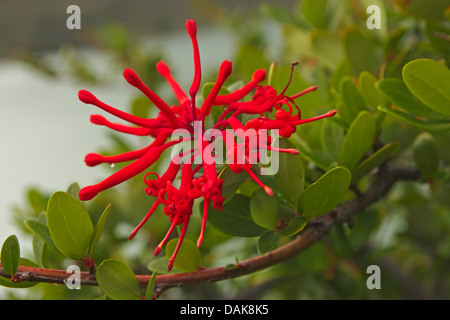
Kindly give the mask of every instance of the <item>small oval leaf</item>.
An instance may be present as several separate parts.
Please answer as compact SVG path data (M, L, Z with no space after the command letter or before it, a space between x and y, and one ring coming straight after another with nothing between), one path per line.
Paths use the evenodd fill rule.
M274 230L277 226L278 219L277 219L279 204L279 202L276 196L269 196L261 187L258 190L254 192L251 198L250 203L250 212L253 219L255 223L262 227L270 230Z
M45 242L47 243L57 251L59 251L54 243L52 239L47 225L43 223L33 219L24 220L26 225L34 234Z
M351 181L351 175L348 169L344 167L337 167L332 169L323 175L315 182L306 188L299 198L297 209L300 216L306 219L308 219L328 213L338 205L347 191Z
M120 261L109 259L103 261L99 266L96 273L96 276L99 286L106 295L115 300L135 300L140 298L140 290L138 282L133 272L127 265Z
M49 198L47 214L48 226L51 237L55 245L61 253L70 258L76 259L85 258L88 251L93 231L93 225L89 214L81 203L72 196L64 192L56 192Z
M99 240L104 227L111 208L111 204L109 204L105 209L99 219L94 229L92 238L90 243L89 250L89 256L92 256L94 250Z
M371 112L365 111L361 111L351 125L343 141L342 147L339 156L339 164L346 167L351 171L353 170L360 160L372 146L376 135L376 127L375 118Z
M298 198L304 187L304 181L305 177L304 170L300 155L296 155L282 152L278 153L278 159L279 167L277 172L274 177L278 190L285 199L294 206ZM288 139L279 139L279 148L288 149L295 149L295 147Z
M440 158L440 154L438 145L436 141L432 135L427 132L423 132L416 137L413 144L413 157L415 161L418 168L424 176L428 178L432 178L437 172L439 167Z
M401 72L406 85L415 96L425 104L436 111L446 116L450 116L450 70L444 65L436 61L429 59L417 59L406 64Z
M14 275L18 269L20 256L20 248L18 240L15 235L10 235L4 242L2 246L1 253L1 261L3 270L10 275Z
M215 209L210 206L208 216L208 223L210 223L218 230L228 235L244 237L254 237L260 235L267 230L257 225L253 220L250 213L250 198L239 194L236 194L233 198L233 200L228 202L223 205L222 211Z
M188 239L184 239L182 243L174 261L174 267L179 270L183 272L192 272L197 270L200 264L201 260L201 254L199 249L196 244ZM179 239L176 238L169 241L166 246L166 257L170 258L174 252L177 245Z
M280 232L277 232L270 230L261 235L258 240L257 247L259 254L263 254L276 248L281 237L281 236Z
M147 286L145 297L145 300L152 300L153 298L153 294L155 290L156 283L156 279L157 271L153 271L152 275Z
M365 175L369 174L373 169L379 166L386 160L398 151L399 147L399 142L394 142L384 146L378 150L373 154L358 165L355 169L352 175L352 180L355 184L359 179Z

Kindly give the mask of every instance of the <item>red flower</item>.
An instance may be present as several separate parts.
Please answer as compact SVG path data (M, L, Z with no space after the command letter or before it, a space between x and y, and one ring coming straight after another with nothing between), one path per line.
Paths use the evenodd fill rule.
M192 160L201 152L202 162L194 167L190 161L182 164L172 160L164 174L149 172L144 175L145 191L148 195L155 198L155 202L138 226L130 233L130 241L151 216L159 205L164 205L164 212L170 219L171 225L167 233L155 250L155 256L159 253L177 225L183 225L175 251L169 261L168 270L172 268L174 261L185 236L191 214L194 200L198 198L204 199L201 231L197 241L199 248L203 242L209 206L222 210L224 199L222 195L223 180L217 176L217 169L211 153L212 142L207 141L203 136L205 132L204 123L214 106L225 105L226 108L212 129L219 129L223 140L234 139L226 129L230 128L243 140L227 150L227 158L231 161L230 168L235 173L246 171L269 195L273 195L273 191L262 183L252 169L253 164L259 163L261 149L298 154L296 149L280 149L271 146L271 139L266 130L279 129L282 136L288 137L294 132L297 125L334 115L337 111L331 111L321 116L309 119L300 119L300 109L294 104L294 99L317 88L313 86L294 96L287 96L283 94L291 81L279 95L273 87L259 85L266 77L266 70L259 69L254 72L251 80L240 89L225 95L218 95L219 91L232 72L232 62L224 61L220 66L217 79L212 89L201 105L197 107L195 103L201 82L201 70L200 57L197 39L197 26L193 20L187 20L186 29L191 39L193 47L194 77L187 95L173 77L168 66L162 60L155 66L159 74L166 79L178 101L178 105L170 106L144 84L135 72L126 68L123 74L128 83L140 90L160 111L156 118L148 119L135 116L110 106L96 98L92 93L82 90L78 94L81 101L95 106L131 124L112 123L100 115L91 115L91 123L105 126L113 130L127 134L154 137L154 141L147 147L113 156L103 156L92 152L85 157L87 166L95 166L102 163L132 162L97 184L83 188L79 194L81 200L90 200L103 190L113 187L143 172L159 159L164 151L183 141L191 141L197 146L183 153ZM167 142L172 133L179 129L187 130L191 137ZM244 114L260 115L244 124L241 123L237 116ZM256 90L252 100L244 102L240 101L255 88ZM274 119L266 118L263 114L273 109L277 110ZM180 188L176 188L173 184L181 168ZM195 135L196 121L200 121L201 135ZM299 112L292 116L293 111L292 104ZM253 133L256 139L249 139L248 133ZM287 107L288 111L282 108Z

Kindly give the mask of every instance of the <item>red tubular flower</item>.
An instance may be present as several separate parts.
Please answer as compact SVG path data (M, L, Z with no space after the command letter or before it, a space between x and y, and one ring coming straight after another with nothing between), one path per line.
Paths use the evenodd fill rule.
M102 125L119 132L132 135L153 137L154 141L146 147L111 156L105 156L95 153L86 154L85 161L88 166L94 166L104 163L132 162L97 184L82 188L79 194L80 200L90 200L102 191L115 186L143 172L158 160L164 151L183 141L192 141L197 147L182 153L181 158L189 157L191 161L201 152L203 161L194 168L190 162L181 164L172 159L163 175L153 172L144 173L145 193L156 199L142 220L130 234L129 239L133 239L138 232L160 205L164 206L164 212L171 222L169 229L153 253L158 255L178 224L182 227L174 253L169 259L168 270L172 268L174 261L186 234L195 198L203 198L202 223L196 246L201 246L205 237L205 229L210 205L220 211L225 200L222 194L223 181L218 175L212 152L213 144L204 138L204 129L205 118L209 116L213 107L221 105L226 107L213 128L219 129L224 142L233 142L233 146L227 150L226 158L230 160L230 169L236 173L244 171L272 197L272 189L264 185L252 168L260 159L262 149L293 154L299 154L297 149L282 149L271 146L271 136L267 134L267 130L278 129L283 137L288 137L296 130L296 126L324 118L333 116L337 111L331 111L323 115L308 119L301 119L300 108L295 104L294 100L318 87L311 87L295 95L287 96L285 92L291 81L294 64L291 65L291 75L285 88L279 95L273 87L259 85L266 77L266 70L259 69L254 72L250 81L239 89L224 95L219 95L220 90L232 72L232 62L225 60L220 66L217 79L212 89L199 108L194 104L201 84L201 67L196 22L188 19L185 26L193 46L194 77L187 95L172 75L168 66L162 60L156 64L157 72L168 82L179 104L171 107L143 83L136 73L130 69L125 69L123 75L127 82L141 91L160 111L156 118L149 119L135 116L115 108L101 101L87 90L80 90L78 96L82 102L93 105L131 124L112 123L100 115L92 115L90 120L93 124ZM183 139L168 141L171 134L178 129L187 130L191 136ZM241 114L260 115L244 124L237 117ZM181 168L180 188L176 188L173 184ZM275 108L275 119L266 118L263 114L271 111ZM250 102L241 100L254 90L256 90ZM242 142L234 143L234 136L226 128L232 129ZM201 134L197 136L196 129L198 125L197 119L200 123ZM294 116L294 107L298 112Z

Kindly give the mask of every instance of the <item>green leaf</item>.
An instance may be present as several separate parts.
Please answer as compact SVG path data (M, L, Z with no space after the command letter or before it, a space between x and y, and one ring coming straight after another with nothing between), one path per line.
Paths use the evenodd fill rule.
M352 123L343 141L342 147L339 156L339 164L346 167L351 171L353 170L363 156L369 151L373 144L376 133L376 127L375 118L372 113L362 110Z
M77 182L73 182L68 188L66 192L78 200L79 200L79 196L80 188L79 184Z
M352 65L353 72L355 76L359 75L363 71L367 71L373 74L376 74L378 69L380 60L377 54L375 47L368 37L357 27L352 27L345 31L344 38L344 46L346 50L347 56L349 60Z
M423 132L418 135L414 141L413 146L413 157L415 161L417 166L423 175L428 178L432 178L437 172L439 167L440 157L439 147L435 139L429 132Z
M408 88L403 81L403 80L395 78L386 78L379 81L377 85L381 92L393 103L397 106L408 112L413 116L426 117L435 117L440 116L440 114L431 109L423 103L413 95L411 93Z
M233 197L233 201L229 201L223 205L222 211L209 207L208 222L220 231L228 235L244 237L254 237L260 235L267 230L259 226L254 222L250 213L250 198L238 194Z
M157 273L158 272L154 271L150 279L147 287L145 296L145 300L152 300L153 298L153 294L155 290L156 281L156 277Z
M136 300L140 298L140 290L138 282L132 270L120 260L106 259L98 267L96 274L96 278L99 286L106 295L115 300Z
M428 131L435 132L442 132L450 130L450 121L436 119L422 118L417 118L412 115L411 114L397 109L393 109L385 106L379 106L378 109L388 114L392 115L405 121L411 125Z
M305 174L300 155L296 155L280 152L278 156L279 167L277 172L274 177L278 190L285 199L290 203L295 205L296 202L304 187ZM295 147L288 139L279 139L279 148L295 149Z
M256 224L262 227L270 230L274 230L277 226L277 217L279 205L279 202L276 196L270 196L260 187L252 196L250 202L250 212L253 219Z
M450 116L450 70L442 64L430 59L417 59L406 64L401 72L406 85L415 96L425 104L434 110L446 116Z
M156 258L151 260L147 266L148 269L159 274L174 274L182 272L175 267L173 267L170 271L166 270L168 269L168 258L164 256L162 257Z
M348 169L344 167L337 167L332 169L323 175L315 182L306 188L299 198L297 208L299 215L305 219L309 219L328 213L339 204L347 191L351 181L351 175Z
M375 168L379 166L391 156L397 152L399 148L399 142L394 142L386 145L381 148L374 153L369 157L359 164L355 169L352 175L352 182L355 183L364 176L368 174Z
M350 77L346 77L341 80L340 90L343 102L343 106L339 110L339 114L342 118L347 124L351 124L353 120L357 117L360 111L367 110L365 105L365 101L363 96L359 91L354 81Z
M17 270L19 265L20 253L20 248L18 240L15 235L10 235L4 242L2 246L1 253L1 261L3 270L11 276L15 274Z
M338 161L339 153L342 146L343 141L344 137L344 132L343 128L337 125L331 121L325 121L322 130L322 139L321 144L322 142L323 149L328 156L334 161Z
M188 239L184 239L182 243L174 261L174 267L183 272L192 272L197 270L200 264L201 260L201 254L199 249L195 243ZM179 238L176 238L171 240L167 243L165 251L166 253L166 257L170 258L173 254L177 245Z
M223 180L222 189L222 195L225 199L225 203L231 199L236 193L236 192L245 180L249 178L248 174L244 171L239 173L235 173L227 166L220 172L219 177Z
M309 220L301 216L295 216L289 220L288 224L281 229L281 235L287 237L292 236L303 230L306 225L308 221Z
M272 231L274 230L269 230L261 235L258 239L257 248L259 254L263 254L276 248L281 237L281 236L280 232Z
M89 247L89 256L92 256L94 250L99 240L105 225L108 216L111 208L111 204L109 204L105 209L99 219L94 229L93 233Z
M72 196L64 192L55 192L49 199L47 212L48 226L51 237L55 245L61 253L70 258L77 259L85 258L88 251L94 228L89 214L81 203Z
M369 106L376 110L377 107L384 104L386 100L377 87L377 80L374 75L367 71L363 71L359 76L360 91Z
M49 244L51 246L57 251L59 251L52 239L47 225L36 220L32 219L27 219L29 220L25 220L25 223L28 228L37 236L45 242Z

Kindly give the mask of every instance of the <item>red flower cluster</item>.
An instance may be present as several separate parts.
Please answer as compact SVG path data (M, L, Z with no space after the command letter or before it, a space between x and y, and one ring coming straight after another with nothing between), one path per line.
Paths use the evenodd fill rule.
M272 190L263 184L252 170L252 165L259 161L258 150L263 149L279 152L298 153L296 149L280 149L271 146L271 137L261 134L262 130L278 129L282 137L290 137L298 125L334 115L337 111L331 111L321 116L309 119L301 119L300 109L294 104L294 99L317 88L313 87L291 97L285 95L285 89L279 95L273 87L259 85L266 77L266 71L261 69L254 72L251 81L236 91L225 95L219 95L220 90L232 71L232 62L224 61L220 66L217 80L201 106L196 106L196 96L199 90L201 81L201 68L197 37L197 28L194 20L187 20L186 29L192 41L195 75L187 96L172 76L169 67L161 60L156 66L158 73L165 78L171 87L178 101L178 105L170 106L144 84L134 71L126 69L123 74L128 83L140 90L160 111L156 117L151 119L138 117L119 110L99 100L90 92L83 90L79 91L79 98L82 102L96 106L109 113L132 124L128 125L110 122L101 115L91 115L91 123L105 126L120 132L133 135L155 137L154 141L147 147L113 156L107 156L91 153L84 158L87 166L93 166L103 163L115 163L133 161L104 180L97 184L83 188L79 194L80 200L90 200L103 190L113 187L143 172L159 159L164 151L186 139L178 139L167 142L169 138L176 129L184 129L192 135L189 139L197 146L185 154L194 158L198 153L211 154L210 147L211 143L201 135L194 135L194 123L200 122L203 134L205 120L214 106L226 106L225 110L213 127L220 131L225 142L229 137L226 131L228 127L241 134L252 128L257 136L256 143L242 137L245 141L227 150L227 158L231 161L230 168L235 173L246 171L269 195L273 195ZM198 198L204 198L202 225L197 245L202 246L209 205L221 210L224 199L222 195L222 182L217 173L216 163L204 159L196 167L191 162L181 163L172 160L165 173L161 176L154 172L150 172L144 175L145 191L148 195L156 198L154 204L138 226L130 234L129 239L132 239L161 203L164 207L164 213L170 217L171 225L166 235L155 251L155 256L159 253L176 226L182 224L182 230L175 250L169 261L168 269L170 270L185 235L192 212L194 200ZM242 124L238 118L238 114L251 114L260 116ZM266 118L263 113L270 112L276 108L275 119ZM240 101L253 90L256 90L251 101ZM173 184L181 169L181 181L178 189ZM299 111L294 116L292 104ZM287 111L282 108L287 106Z

